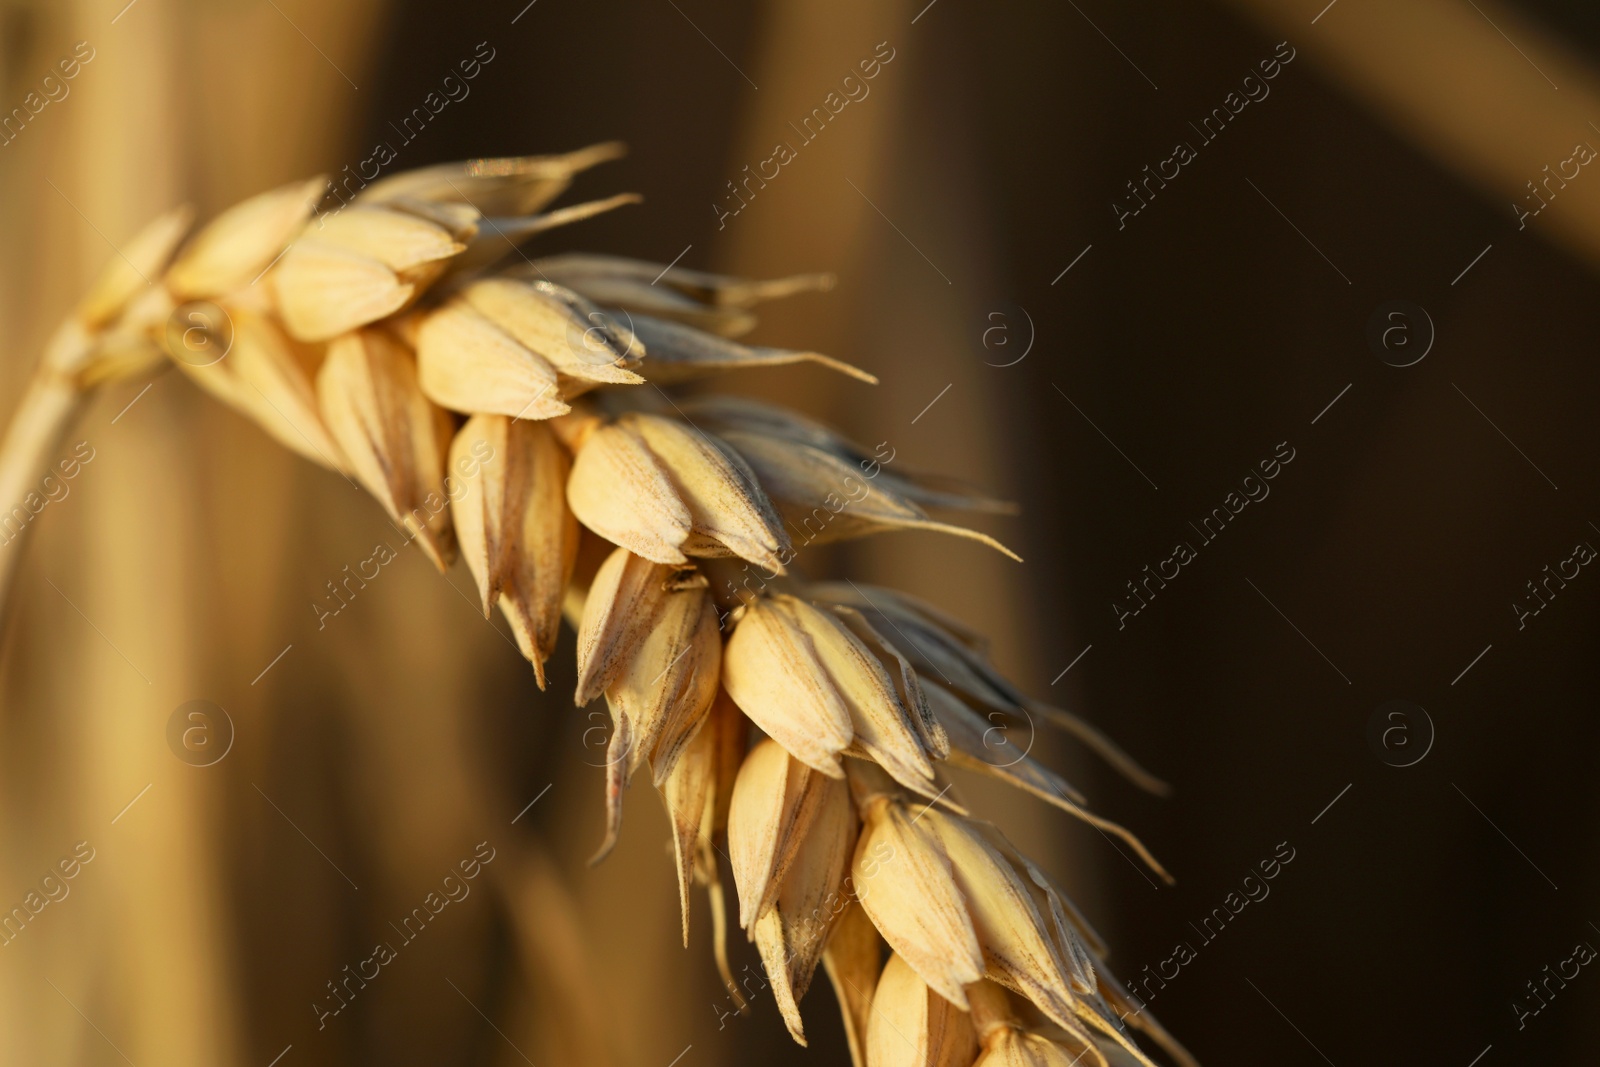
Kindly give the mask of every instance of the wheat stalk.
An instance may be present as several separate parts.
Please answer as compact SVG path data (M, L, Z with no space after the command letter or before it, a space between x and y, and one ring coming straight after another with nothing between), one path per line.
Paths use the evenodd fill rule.
M930 605L889 589L803 580L788 572L803 545L900 529L934 529L1008 549L982 534L930 518L927 507L994 510L1002 506L950 481L907 473L823 426L785 409L714 395L675 397L660 386L730 370L808 361L870 383L871 375L824 355L738 344L757 302L832 284L825 275L755 282L602 255L527 259L520 246L536 233L635 201L627 195L542 213L579 171L620 152L606 144L562 156L481 160L409 171L372 184L348 204L324 205L324 180L290 184L232 207L189 239L186 209L159 218L124 249L53 338L0 450L0 503L21 498L95 384L145 372L167 359L290 448L365 487L442 571L462 556L488 615L498 605L542 687L564 616L577 631L578 705L605 697L614 726L607 757L605 854L617 839L628 782L646 764L671 816L686 945L692 886L711 894L714 950L732 998L744 1001L728 970L720 851L729 858L740 927L755 944L790 1034L806 1042L799 1005L820 963L835 986L856 1066L1150 1063L1127 1028L1140 1030L1182 1064L1193 1062L1105 968L1105 945L1044 873L962 804L943 768L953 763L998 777L1124 839L1160 874L1166 874L1130 832L1089 812L1073 786L1007 742L1004 728L1038 715L1068 729L1145 788L1164 788L1086 722L1028 699L990 665L981 638ZM0 556L0 608L20 552ZM193 316L215 308L224 319L190 328Z

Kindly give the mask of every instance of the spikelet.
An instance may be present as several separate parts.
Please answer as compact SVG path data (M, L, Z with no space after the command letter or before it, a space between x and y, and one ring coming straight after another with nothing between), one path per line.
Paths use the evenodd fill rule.
M591 580L578 630L577 652L578 678L575 702L581 707L604 693L629 667L635 654L654 628L680 574L694 575L694 571L651 562L621 548L610 552Z
M835 778L843 775L838 756L847 753L873 759L906 786L931 797L938 793L931 762L949 751L943 732L932 720L914 678L890 669L900 664L884 661L856 631L864 627L859 618L822 610L784 593L747 604L728 643L724 683L736 703L754 721L809 766Z
M771 906L808 830L823 804L829 779L796 760L778 743L768 739L757 744L746 756L736 779L731 800L728 830L730 860L738 893L740 925L750 934L760 916Z
M530 283L503 278L493 278L468 284L462 295L470 306L561 375L561 396L570 398L599 384L636 385L646 380L632 370L647 352L629 329L577 294L542 280Z
M691 555L713 557L734 555L781 573L780 553L791 551L780 520L747 465L729 447L674 420L641 413L628 413L593 429L578 448L567 496L577 518L597 533L647 559L668 564L686 564Z
M867 1039L867 1067L971 1067L979 1047L970 1016L931 990L904 960L892 954L879 980L873 999Z
M789 602L771 598L747 605L728 644L724 665L724 685L741 710L800 761L828 776L844 777L839 758L854 738L849 709L831 682L819 650L799 622Z
M933 829L923 822L930 807L916 813L897 799L880 793L867 799L863 806L864 825L853 862L853 879L860 904L889 945L940 995L965 1011L968 1006L964 988L984 976L984 955L964 900L957 886L950 859Z
M931 519L918 498L937 506L993 510L994 503L980 497L929 489L887 472L878 453L871 454L818 425L748 402L719 398L714 402L688 405L686 416L704 424L743 456L787 523L807 532L807 543L821 544L899 529L933 530L977 541L1019 560L1019 556L987 534Z
M819 782L817 807L774 896L769 890L766 906L754 923L753 935L788 1030L797 1042L806 1044L799 1003L809 987L833 929L848 900L846 882L851 866L858 823L847 785L842 782L806 771Z
M1036 907L1027 877L986 841L979 831L957 818L932 809L924 816L930 832L947 858L973 930L983 952L986 977L1024 995L1056 1022L1074 1017L1077 997L1094 992L1094 978L1085 954L1051 936L1063 932L1051 926Z
M1130 1037L1107 995L1123 1006L1128 998L1095 955L1103 946L1044 873L1019 853L993 824L941 816L940 841L946 845L983 941L988 979L1025 996L1051 1022L1113 1062L1130 1061L1154 1067ZM1181 1062L1194 1067L1188 1054L1148 1014L1141 1025Z
M89 331L102 329L123 312L138 294L154 285L151 279L159 279L193 220L193 210L184 206L156 218L122 247L118 256L109 261L78 307L78 318Z
M532 352L474 308L465 298L457 297L423 317L416 332L419 379L422 390L433 402L452 410L530 419L546 419L571 410L561 397L556 370L544 358Z
M990 663L982 640L944 613L910 595L886 588L851 582L821 582L808 585L806 594L817 601L856 608L879 630L895 635L921 678L946 689L975 710L991 725L986 736L993 738L1009 732L1007 726L1025 727L1037 716L1073 734L1135 784L1160 796L1169 792L1166 784L1147 771L1102 732L1076 715L1026 697ZM1011 756L996 756L995 764L1005 763ZM1028 729L1018 729L1026 737Z
M454 556L454 534L445 479L446 453L454 431L450 415L424 397L418 385L414 357L401 343L380 330L366 329L341 336L330 345L315 384L323 419L348 460L351 472L380 502L393 520L403 525L442 571Z
M628 762L632 771L648 757L652 762L657 785L669 774L682 749L701 724L716 693L722 647L714 612L702 582L679 581L668 595L658 623L634 653L624 671L605 691L613 716L630 718L637 745Z
M722 650L716 615L706 591L706 581L696 570L652 563L619 548L602 564L589 588L579 627L579 687L574 699L582 706L604 692L614 725L606 760L608 777L606 837L596 858L604 857L615 844L621 821L620 796L630 777L648 758L652 763L658 788L666 783L685 747L701 727L716 696Z
M937 993L964 1010L971 1008L966 989L983 977L1022 994L1053 1023L1069 1031L1092 1031L1136 1056L1143 1057L1098 992L1092 955L1062 908L1054 890L1035 867L1020 858L996 828L928 805L915 812L879 771L851 775L865 823L854 862L855 887L863 907L895 952Z
M459 489L451 494L453 518L463 556L475 580L486 617L494 603L499 603L521 650L533 665L539 687L545 688L544 667L558 640L563 595L574 564L578 542L577 522L565 505L564 489L571 461L547 426L496 415L477 415L467 421L454 437L449 455L450 478L459 479Z
M184 248L165 276L165 285L178 301L214 297L251 284L279 257L302 228L321 197L326 180L320 177L301 182L293 182L252 198L223 212L203 229Z
M296 339L322 342L384 318L405 307L442 272L447 262L467 248L456 236L464 231L405 210L403 203L380 206L351 205L323 220L295 241L271 274L285 324ZM465 232L476 232L469 223Z

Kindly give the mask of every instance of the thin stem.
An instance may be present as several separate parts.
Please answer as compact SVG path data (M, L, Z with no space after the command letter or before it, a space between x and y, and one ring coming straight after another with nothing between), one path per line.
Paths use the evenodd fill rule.
M43 496L40 482L90 392L82 383L82 370L90 342L77 320L68 320L53 334L44 358L31 377L0 446L0 635L8 622L12 585L21 561L34 513L26 504L30 494Z

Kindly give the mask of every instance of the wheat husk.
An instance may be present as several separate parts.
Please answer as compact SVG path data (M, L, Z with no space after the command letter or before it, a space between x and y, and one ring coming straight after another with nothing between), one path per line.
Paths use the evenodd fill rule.
M867 1062L870 1067L971 1067L979 1047L970 1015L932 991L899 955L891 955L879 980L873 1000L867 1040Z
M454 534L445 479L446 454L454 429L450 415L427 399L418 385L414 357L402 344L380 330L367 329L343 335L330 344L316 383L320 413L358 481L379 500L392 520L401 524L442 571L454 557Z

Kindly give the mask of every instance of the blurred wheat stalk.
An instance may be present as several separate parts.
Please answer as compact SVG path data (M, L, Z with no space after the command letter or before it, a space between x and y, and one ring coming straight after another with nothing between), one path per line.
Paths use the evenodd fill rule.
M1041 870L964 807L942 768L948 761L997 777L1126 839L1158 873L1161 869L1129 832L1090 813L1073 787L1010 743L1006 730L1039 716L1066 727L1144 786L1160 787L1105 738L1067 713L1030 701L990 666L981 638L934 608L890 589L802 581L787 572L803 546L893 530L928 529L999 543L929 516L926 507L993 509L999 505L947 479L918 475L785 408L715 396L675 397L661 386L731 370L809 361L869 382L872 376L822 355L738 344L758 302L830 283L817 275L756 283L646 262L582 254L530 260L520 246L535 234L632 202L627 195L545 212L577 172L620 152L604 144L567 155L477 160L398 173L346 197L323 178L284 186L229 209L190 238L186 208L161 216L123 249L52 339L0 452L0 488L27 486L38 475L82 397L102 382L146 373L168 360L286 446L364 487L442 571L462 555L488 615L498 605L541 684L564 615L578 632L578 704L605 697L611 716L603 856L616 841L627 784L647 764L671 816L686 944L691 886L709 890L715 951L733 1002L745 1000L726 963L720 854L726 857L737 889L739 925L754 942L791 1035L805 1042L799 1003L820 963L833 981L857 1064L1149 1063L1126 1027L1142 1030L1181 1062L1192 1062L1104 967L1105 945Z
M212 676L256 673L234 658L274 623L269 614L239 620L228 642L213 641L200 589L220 585L270 594L274 562L294 530L287 492L306 488L293 463L248 443L256 437L188 393L156 387L113 429L106 424L144 383L123 394L108 391L80 423L100 457L69 502L34 520L47 539L25 562L0 682L8 738L2 869L13 888L37 881L41 862L83 835L100 849L103 879L80 878L70 900L6 953L12 958L0 972L0 1059L17 1062L92 1063L110 1049L79 1015L80 1008L138 1063L223 1063L241 1059L254 1021L270 1014L248 996L252 973L239 965L242 924L229 912L242 897L229 861L230 842L254 820L228 820L230 783L220 775L169 773L159 727L177 701L206 692ZM95 268L134 227L188 194L215 208L334 156L355 95L284 17L291 17L362 80L363 60L339 43L373 40L380 0L316 6L297 0L268 5L143 0L116 22L125 0L11 0L0 20L8 114L84 38L97 54L71 83L71 97L51 103L4 152L7 296L0 303L9 341L0 395L9 416L53 322L84 289L83 263ZM208 458L178 446L197 417L263 506L252 524L232 524L197 505L189 487L205 476ZM218 533L259 563L235 583L194 550ZM328 926L309 913L293 951L314 954ZM80 617L79 610L132 656L149 685ZM260 749L233 753L245 775L265 762ZM136 528L109 517L160 513L159 526ZM155 787L112 829L107 823L152 779ZM363 703L351 699L329 709L345 719ZM241 63L239 42L249 40L251 63Z

